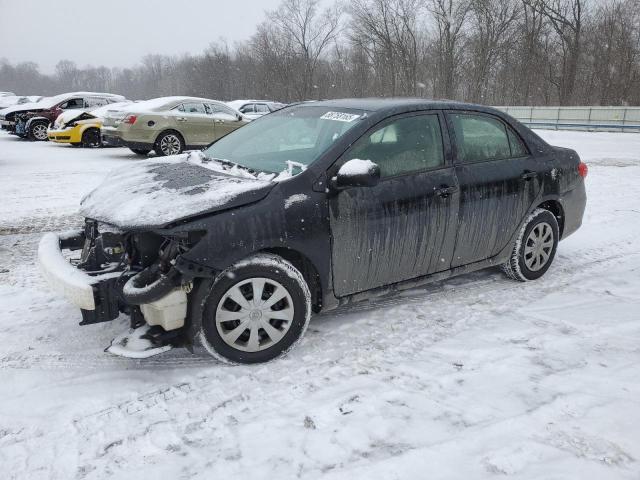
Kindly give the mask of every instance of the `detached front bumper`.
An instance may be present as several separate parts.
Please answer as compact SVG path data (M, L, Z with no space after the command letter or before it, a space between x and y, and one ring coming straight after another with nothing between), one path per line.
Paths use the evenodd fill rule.
M63 255L63 250L77 250L81 248L85 240L84 232L72 232L66 234L46 233L41 240L38 249L38 262L43 276L51 288L61 293L69 301L81 309L83 318L82 324L91 324L115 319L119 314L119 300L115 292L115 285L121 276L122 271L97 272L91 275L75 267Z

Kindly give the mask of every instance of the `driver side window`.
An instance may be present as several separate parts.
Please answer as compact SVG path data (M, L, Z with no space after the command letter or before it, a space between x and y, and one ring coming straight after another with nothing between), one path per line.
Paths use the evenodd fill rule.
M83 108L84 107L84 103L83 99L79 98L74 98L76 99L71 99L65 102L58 107L63 110Z
M427 114L400 118L385 125L368 134L358 140L347 155L345 161L356 159L369 160L377 164L380 168L382 178L417 172L440 167L444 165L444 154L442 137L438 115L434 114Z

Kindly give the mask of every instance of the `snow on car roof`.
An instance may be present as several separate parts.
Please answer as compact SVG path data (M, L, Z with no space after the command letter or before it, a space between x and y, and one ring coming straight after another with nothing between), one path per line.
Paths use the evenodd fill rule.
M1 111L1 113L6 115L15 111L21 111L33 109L48 109L59 103L71 98L80 96L84 97L87 96L106 97L121 100L125 100L124 96L109 93L91 92L70 92L50 97L42 97L38 102L27 103L12 106Z
M183 96L166 96L138 102L129 109L127 109L128 112L137 113L153 111L159 111L170 106L176 105L182 102L190 102L225 103L218 100L197 97Z

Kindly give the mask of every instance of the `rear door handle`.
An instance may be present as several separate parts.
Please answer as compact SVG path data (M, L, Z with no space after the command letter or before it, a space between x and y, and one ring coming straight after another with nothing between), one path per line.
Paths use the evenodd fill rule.
M187 121L187 118L185 117L177 117L177 121L183 122Z
M443 186L435 191L436 194L443 198L446 198L458 191L458 187L454 186L448 187L450 186Z
M521 179L528 181L533 179L537 177L537 173L536 172L526 171L521 175Z

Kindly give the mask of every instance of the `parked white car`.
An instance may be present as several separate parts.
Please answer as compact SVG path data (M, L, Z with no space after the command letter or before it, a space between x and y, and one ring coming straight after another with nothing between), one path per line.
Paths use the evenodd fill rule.
M246 117L250 119L255 119L267 114L283 108L285 104L273 101L259 100L236 100L226 103L228 105L241 113Z

